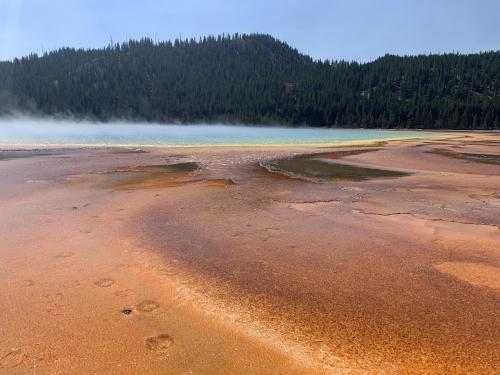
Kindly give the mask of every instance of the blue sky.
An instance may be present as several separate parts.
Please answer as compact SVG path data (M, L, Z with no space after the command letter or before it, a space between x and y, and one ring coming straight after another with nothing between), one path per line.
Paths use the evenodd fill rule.
M148 36L159 40L202 36L207 34L260 32L272 34L315 58L369 61L386 53L409 54L459 51L464 53L500 49L500 0L254 0L180 0L176 1L144 0L138 1L116 0L0 0L0 59L4 60L34 52L38 53L63 46L82 47L99 47L108 44L111 38L116 42Z

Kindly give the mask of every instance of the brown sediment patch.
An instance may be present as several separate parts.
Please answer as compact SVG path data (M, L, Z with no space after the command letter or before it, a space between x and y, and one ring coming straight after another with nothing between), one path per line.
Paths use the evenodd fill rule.
M226 187L235 184L230 178L211 178L200 175L200 168L198 164L194 162L184 162L175 164L143 166L122 168L91 174L70 176L69 179L77 182L83 180L90 180L92 185L102 188L106 188L118 190L156 189L160 188L179 187L192 184L205 187Z
M476 286L486 287L496 289L500 289L500 268L479 263L461 262L443 262L445 263L436 264L434 267L441 272L445 273Z
M485 204L496 206L500 206L500 192L492 192L494 193L484 194L470 194L469 197L475 199L479 200Z
M141 184L145 185L149 184L153 185L157 184L162 180L168 181L172 182L182 178L189 177L199 170L198 164L194 162L187 162L183 163L179 163L163 165L158 165L134 167L122 168L106 172L104 174L118 179L116 186L132 186L135 184Z
M25 360L27 356L19 349L18 350L14 350L0 358L0 366L4 368L13 368L18 366L22 364Z
M157 302L153 300L144 300L135 306L135 309L140 312L151 312L159 308L160 308L160 304Z
M157 188L182 186L191 178L196 175L199 170L198 164L194 162L186 162L173 164L121 168L99 173L105 179L98 185L115 189L134 189Z
M289 177L307 179L315 181L320 180L364 180L376 178L387 178L408 176L409 174L404 172L391 170L361 167L348 164L326 161L329 159L337 159L343 156L354 155L373 150L356 150L351 152L351 151L310 155L301 155L290 158L273 160L266 162L260 164L271 173L279 173Z
M184 163L179 163L160 165L153 165L132 167L118 168L110 171L100 172L103 174L126 173L136 173L153 174L180 173L184 173L195 172L199 170L199 165L195 162L182 162Z
M464 145L485 146L491 147L492 146L496 146L500 145L500 141L490 140L492 139L488 140L475 140L460 142Z
M116 148L118 149L113 149L112 152L114 154L144 154L149 153L149 151L138 148Z
M167 188L180 187L195 184L199 186L208 187L225 187L230 186L235 184L231 179L207 179L203 178L195 179L189 179L171 180L160 177L158 178L147 178L141 181L137 181L124 183L120 184L115 188L120 189L130 190L141 189L148 189Z
M469 153L440 149L434 149L427 152L452 158L475 162L490 164L500 164L500 155L496 154L482 153Z
M228 178L223 178L225 179L203 179L195 181L191 181L205 187L226 187L230 186L235 185L234 181L233 180Z
M378 148L374 148L376 149L360 149L346 150L329 152L316 154L312 154L311 156L316 158L325 159L329 159L334 160L339 159L344 157L353 156L381 150Z
M364 143L360 144L352 143L348 146L338 146L343 148L350 147L362 148L381 147L385 146L390 143L389 142L389 141L375 141L371 143ZM322 146L318 148L332 148L332 146Z
M94 282L95 285L102 288L109 287L110 287L114 284L114 280L107 278L103 278Z
M174 342L174 340L170 335L166 334L160 334L160 335L152 337L148 337L145 341L146 346L149 350L157 352L164 352L172 346Z
M164 167L168 170L176 172L194 172L200 169L199 165L195 162L184 162L182 163L178 163L167 165Z
M67 150L61 150L39 149L34 149L32 150L0 150L0 161L4 161L16 159L36 157L47 156L55 156L62 155L68 152Z

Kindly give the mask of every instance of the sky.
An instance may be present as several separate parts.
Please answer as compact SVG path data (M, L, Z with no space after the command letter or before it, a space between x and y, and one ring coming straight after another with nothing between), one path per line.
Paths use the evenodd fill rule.
M111 40L115 43L146 36L158 40L196 37L226 33L266 33L274 36L316 59L340 59L366 62L388 53L401 55L446 52L456 52L467 53L500 49L500 0L250 0L143 0L139 1L121 0L0 0L0 60L7 60L34 52L38 54L64 46L89 48L107 46Z

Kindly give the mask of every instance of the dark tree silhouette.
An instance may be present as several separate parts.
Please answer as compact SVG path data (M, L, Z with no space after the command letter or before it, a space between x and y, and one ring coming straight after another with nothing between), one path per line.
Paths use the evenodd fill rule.
M268 35L206 36L199 40L179 40L156 43L147 38L122 44L111 45L103 49L75 49L65 48L38 56L34 54L9 62L0 62L0 114L15 110L38 114L67 115L104 121L117 118L161 122L233 122L255 124L279 123L289 125L334 126L338 127L500 129L500 51L466 55L456 54L410 56L401 57L388 55L366 64L341 61L316 61Z

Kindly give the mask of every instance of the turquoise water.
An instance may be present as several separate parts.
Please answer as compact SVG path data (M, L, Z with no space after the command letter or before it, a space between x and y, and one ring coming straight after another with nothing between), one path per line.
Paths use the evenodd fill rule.
M121 123L93 124L95 123L20 119L10 120L0 120L0 145L86 145L109 146L120 145L135 146L140 145L163 146L237 145L268 144L288 145L307 144L335 144L344 142L364 140L381 140L399 138L428 137L429 133L405 131L325 129L270 127L256 127L213 125L164 125Z

